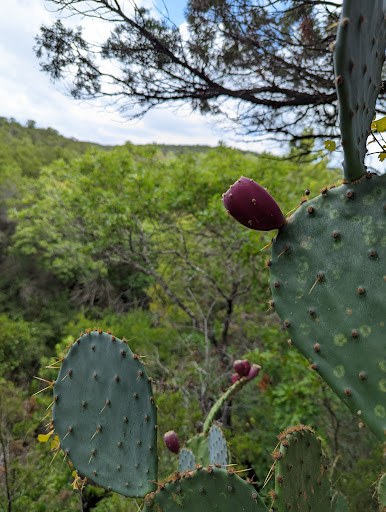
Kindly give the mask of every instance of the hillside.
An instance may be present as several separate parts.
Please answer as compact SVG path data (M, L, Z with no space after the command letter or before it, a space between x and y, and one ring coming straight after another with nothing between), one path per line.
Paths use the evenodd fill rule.
M5 167L16 164L22 175L33 177L39 174L40 169L55 160L61 159L67 162L73 158L84 154L88 149L93 148L104 150L109 150L115 147L84 141L79 141L74 138L66 138L53 128L37 128L35 121L30 120L24 125L11 118L0 117L0 180L2 175L1 171ZM202 153L210 150L211 146L185 145L143 144L147 147L155 146L164 154L172 153L178 155L189 152Z

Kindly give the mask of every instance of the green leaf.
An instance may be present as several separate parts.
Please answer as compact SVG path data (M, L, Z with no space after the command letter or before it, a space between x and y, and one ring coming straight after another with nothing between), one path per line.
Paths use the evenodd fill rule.
M325 147L327 150L332 152L335 151L336 147L336 145L335 141L330 140L326 140L328 141L325 141Z

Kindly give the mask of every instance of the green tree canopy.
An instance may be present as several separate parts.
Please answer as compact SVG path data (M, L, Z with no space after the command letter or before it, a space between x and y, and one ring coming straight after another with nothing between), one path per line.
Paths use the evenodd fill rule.
M81 303L92 303L112 306L117 301L159 295L181 312L181 323L190 325L207 335L214 345L227 345L229 326L235 305L248 295L266 303L269 291L264 291L266 278L261 272L268 257L260 250L269 240L269 236L240 227L225 213L220 196L242 173L252 177L270 189L286 213L301 199L306 174L310 188L324 178L331 181L331 175L324 164L289 164L279 160L268 160L222 147L201 155L186 155L176 158L164 158L153 148L126 146L113 151L89 153L70 164L58 162L46 168L34 185L26 190L19 210L12 215L18 226L14 238L14 250L38 258L42 265L64 282L73 283L73 293ZM115 285L121 279L120 287Z

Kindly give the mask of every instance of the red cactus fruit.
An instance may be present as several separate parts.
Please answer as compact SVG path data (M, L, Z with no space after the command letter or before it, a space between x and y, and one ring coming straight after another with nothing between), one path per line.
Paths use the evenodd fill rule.
M232 384L233 384L240 379L240 375L238 373L232 374L231 380L232 378Z
M178 437L175 431L171 430L173 431L169 431L164 434L164 441L168 449L172 452L178 454L180 450L180 446Z
M258 376L261 366L256 364L253 364L251 367L247 376L248 380L251 380Z
M244 377L248 376L250 369L250 362L247 360L236 360L233 365L234 369L240 377Z
M240 177L229 189L223 196L223 203L228 212L239 222L245 226L252 229L264 231L268 231L281 227L285 222L285 218L278 205L268 192L254 181L245 177Z

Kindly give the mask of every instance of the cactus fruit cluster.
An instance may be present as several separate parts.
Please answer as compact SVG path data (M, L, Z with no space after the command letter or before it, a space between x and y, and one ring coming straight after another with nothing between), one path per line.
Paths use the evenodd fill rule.
M242 177L223 195L223 202L229 213L245 226L262 230L279 229L272 243L272 256L269 264L273 304L290 334L292 342L350 409L359 416L382 441L386 430L385 286L386 241L384 228L386 197L386 178L367 174L364 165L366 143L381 82L381 72L386 42L386 25L382 0L344 0L334 57L341 132L345 159L342 186L322 190L320 196L305 202L287 220L267 191L252 180ZM213 406L203 425L203 432L188 440L182 449L175 431L166 432L164 439L169 449L178 456L179 470L165 482L158 485L157 431L157 409L154 401L151 382L139 358L131 351L126 342L101 331L88 331L77 339L62 362L58 378L55 383L52 422L66 457L74 464L80 475L105 488L129 497L144 497L144 510L162 512L187 511L269 511L252 483L238 476L230 463L230 452L221 428L214 423L223 405L259 373L260 367L245 360L236 361L231 385ZM321 512L348 512L345 496L332 492L327 476L320 441L309 427L300 425L285 430L279 437L279 444L273 453L274 463L271 470L275 483L270 510L285 512L289 510ZM378 501L385 507L385 474L377 482Z

